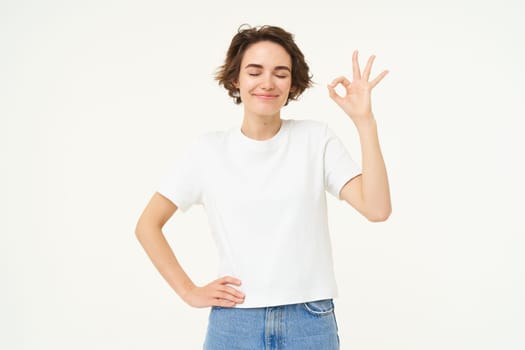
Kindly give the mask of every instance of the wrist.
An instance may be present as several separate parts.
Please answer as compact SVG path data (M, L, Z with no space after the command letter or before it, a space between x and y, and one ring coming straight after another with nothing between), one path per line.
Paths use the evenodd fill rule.
M197 286L190 280L188 280L179 287L177 291L176 289L177 294L185 301L187 301L188 297L191 293Z
M369 115L369 116L361 118L357 121L355 121L355 125L359 132L366 132L370 130L374 130L377 129L377 124L373 114Z

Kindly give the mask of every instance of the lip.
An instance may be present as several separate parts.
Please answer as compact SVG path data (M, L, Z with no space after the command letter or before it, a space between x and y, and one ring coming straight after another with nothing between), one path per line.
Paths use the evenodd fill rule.
M252 95L260 99L265 100L271 100L275 99L279 97L279 95L269 94L254 94Z

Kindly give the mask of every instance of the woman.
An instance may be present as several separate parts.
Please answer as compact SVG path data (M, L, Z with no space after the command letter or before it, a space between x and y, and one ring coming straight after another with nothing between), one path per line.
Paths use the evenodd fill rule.
M370 57L363 71L359 68L357 51L352 55L353 81L340 76L328 85L329 95L351 119L358 130L362 152L362 168L356 165L336 135L323 123L316 121L281 119L281 108L291 100L297 99L311 84L308 66L292 35L279 27L265 26L253 28L241 28L233 38L224 63L216 77L238 104L243 103L244 115L241 127L202 135L184 154L146 207L138 222L136 230L137 237L157 269L180 297L192 307L211 307L204 349L339 349L339 342L332 298L337 294L333 268L326 209L326 191L348 203L371 221L384 221L390 215L391 207L387 175L379 144L376 124L371 108L370 92L388 72L384 71L373 80L369 79L374 57ZM219 278L204 286L196 286L181 267L162 233L162 227L178 209L184 211L194 204L203 204L208 216L211 230L218 247L220 258ZM347 90L345 96L341 96L334 90L339 83Z

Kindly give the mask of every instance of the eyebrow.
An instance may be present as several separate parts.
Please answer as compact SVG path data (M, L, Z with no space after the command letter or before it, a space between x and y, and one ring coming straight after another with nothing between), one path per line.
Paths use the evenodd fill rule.
M245 69L250 68L255 68L262 69L263 67L263 66L259 64L255 64L253 63L245 66ZM286 70L289 72L291 72L290 68L287 66L278 66L274 67L274 70Z

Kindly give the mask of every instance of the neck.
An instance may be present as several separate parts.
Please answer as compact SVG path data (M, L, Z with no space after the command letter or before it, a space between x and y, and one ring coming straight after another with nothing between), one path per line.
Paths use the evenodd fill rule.
M245 114L241 128L241 132L248 137L252 139L259 140L266 140L271 138L276 135L281 127L282 122L279 114L271 117L266 116L264 117L249 117Z

